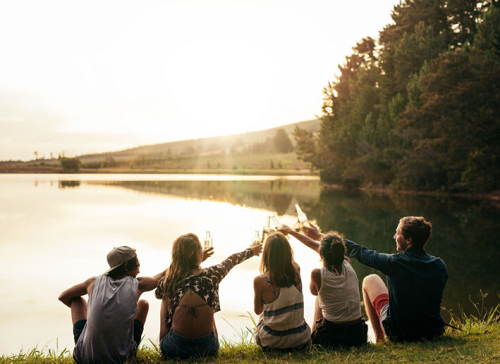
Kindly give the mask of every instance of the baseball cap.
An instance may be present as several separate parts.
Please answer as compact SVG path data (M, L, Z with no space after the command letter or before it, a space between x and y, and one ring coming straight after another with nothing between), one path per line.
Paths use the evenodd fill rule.
M131 248L127 246L118 246L120 247L115 247L108 253L107 258L108 263L110 267L104 274L108 273L121 265L127 261L135 257L136 255L136 249Z

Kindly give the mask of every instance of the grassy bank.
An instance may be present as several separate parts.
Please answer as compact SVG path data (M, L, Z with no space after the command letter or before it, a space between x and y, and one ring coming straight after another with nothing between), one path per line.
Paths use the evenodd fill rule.
M374 344L369 344L365 347L354 350L329 350L314 346L310 351L301 353L263 353L261 349L255 345L249 332L243 332L239 343L222 341L222 347L217 358L190 360L186 362L195 363L202 362L219 363L324 363L425 363L500 363L500 326L498 308L478 319L474 317L468 318L459 323L454 322L461 330L457 330L449 328L441 338L427 342L401 344L389 342ZM60 354L49 351L45 352L34 349L18 355L0 357L0 363L24 363L28 364L41 363L68 364L73 362L70 351L64 349ZM162 360L157 347L153 342L143 344L139 350L136 363L142 364L168 362Z

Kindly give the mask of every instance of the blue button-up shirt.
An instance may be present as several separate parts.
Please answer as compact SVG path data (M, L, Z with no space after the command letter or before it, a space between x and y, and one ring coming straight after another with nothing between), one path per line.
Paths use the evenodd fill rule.
M387 334L393 341L407 341L431 338L440 335L444 332L444 322L441 316L440 307L443 293L448 276L446 265L441 259L427 254L423 248L409 247L401 254L385 254L372 250L345 239L349 257L355 258L362 264L378 270L387 276L387 285L389 293L389 309L387 317L382 323Z

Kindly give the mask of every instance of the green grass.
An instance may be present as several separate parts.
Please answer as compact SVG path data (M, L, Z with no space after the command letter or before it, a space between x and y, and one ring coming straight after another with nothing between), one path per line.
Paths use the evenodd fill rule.
M218 358L199 358L185 361L191 363L272 363L280 364L287 363L385 363L500 363L500 306L488 311L479 305L477 315L466 316L462 313L453 316L452 324L459 329L448 328L443 336L435 340L416 343L397 343L387 342L376 344L369 344L360 349L342 350L330 350L319 347L312 347L308 352L292 353L264 353L259 347L254 344L251 327L240 331L238 341L229 341L224 338L221 339L221 347ZM17 355L0 357L0 363L28 364L41 363L53 363L58 364L73 363L71 352L66 349L59 353L50 350L44 351L35 348L25 353L21 352ZM138 352L137 358L134 362L140 364L169 362L162 360L157 345L151 341L142 344Z

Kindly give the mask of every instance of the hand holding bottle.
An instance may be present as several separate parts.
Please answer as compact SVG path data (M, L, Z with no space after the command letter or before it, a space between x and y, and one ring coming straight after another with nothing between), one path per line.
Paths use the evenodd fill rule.
M302 226L302 230L306 236L314 240L319 241L322 239L323 235L319 230L319 228L313 224L309 222L309 225L311 226Z
M203 257L202 262L209 258L210 257L214 254L214 249L215 248L211 247L203 250Z
M283 224L281 224L280 228L277 230L286 236L294 231L292 228L287 225Z
M259 256L263 249L263 244L258 244L260 245L252 246L249 248L252 249L253 253L253 256Z

